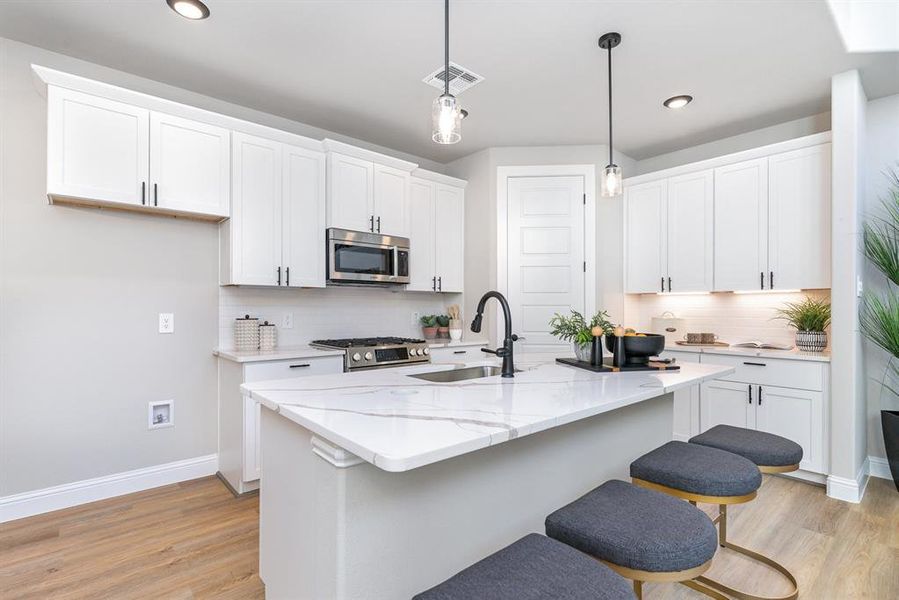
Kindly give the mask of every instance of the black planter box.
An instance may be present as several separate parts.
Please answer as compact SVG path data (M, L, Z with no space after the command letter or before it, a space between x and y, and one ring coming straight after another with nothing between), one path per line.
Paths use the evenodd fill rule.
M894 483L899 492L899 411L882 410L881 413L883 434L887 458Z

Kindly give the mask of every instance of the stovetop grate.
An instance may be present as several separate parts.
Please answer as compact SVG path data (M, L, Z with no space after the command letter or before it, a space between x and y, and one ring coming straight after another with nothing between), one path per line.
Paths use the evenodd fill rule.
M362 347L369 347L389 345L416 344L421 344L426 342L420 339L397 337L370 337L368 338L354 338L338 339L314 340L312 344L318 346L323 346L337 348Z

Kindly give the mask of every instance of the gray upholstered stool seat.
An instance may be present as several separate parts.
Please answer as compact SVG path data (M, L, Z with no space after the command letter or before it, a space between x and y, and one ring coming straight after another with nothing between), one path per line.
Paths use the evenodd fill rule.
M690 443L724 450L741 456L760 466L783 467L797 465L802 461L803 451L800 445L788 439L770 433L726 425L718 425L690 439Z
M608 563L629 569L656 573L685 571L699 567L712 559L718 546L716 530L711 520L702 511L686 502L618 480L611 480L548 516L545 523L547 535Z
M755 463L741 456L722 450L701 445L677 441L667 443L635 460L630 466L630 474L633 478L699 495L723 497L732 496L744 496L757 491L762 481L761 473Z
M466 600L479 599L502 600L633 600L635 596L628 581L604 565L566 545L538 534L530 534L467 568L439 585L415 596L413 600Z

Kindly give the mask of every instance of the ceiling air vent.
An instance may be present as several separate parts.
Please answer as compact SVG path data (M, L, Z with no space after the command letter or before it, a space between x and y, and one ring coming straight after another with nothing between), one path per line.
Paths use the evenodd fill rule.
M450 94L457 96L461 93L484 80L482 76L476 74L464 67L450 61L449 66L449 88ZM445 68L442 66L424 78L423 82L442 91L444 90L445 80Z

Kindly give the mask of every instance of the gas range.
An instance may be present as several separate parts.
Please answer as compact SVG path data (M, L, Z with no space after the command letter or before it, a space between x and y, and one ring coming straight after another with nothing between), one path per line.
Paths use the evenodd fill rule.
M310 343L313 347L331 350L345 350L345 371L401 366L412 364L426 363L430 362L430 353L428 345L424 340L419 339L395 337L373 337L324 340L316 340Z

